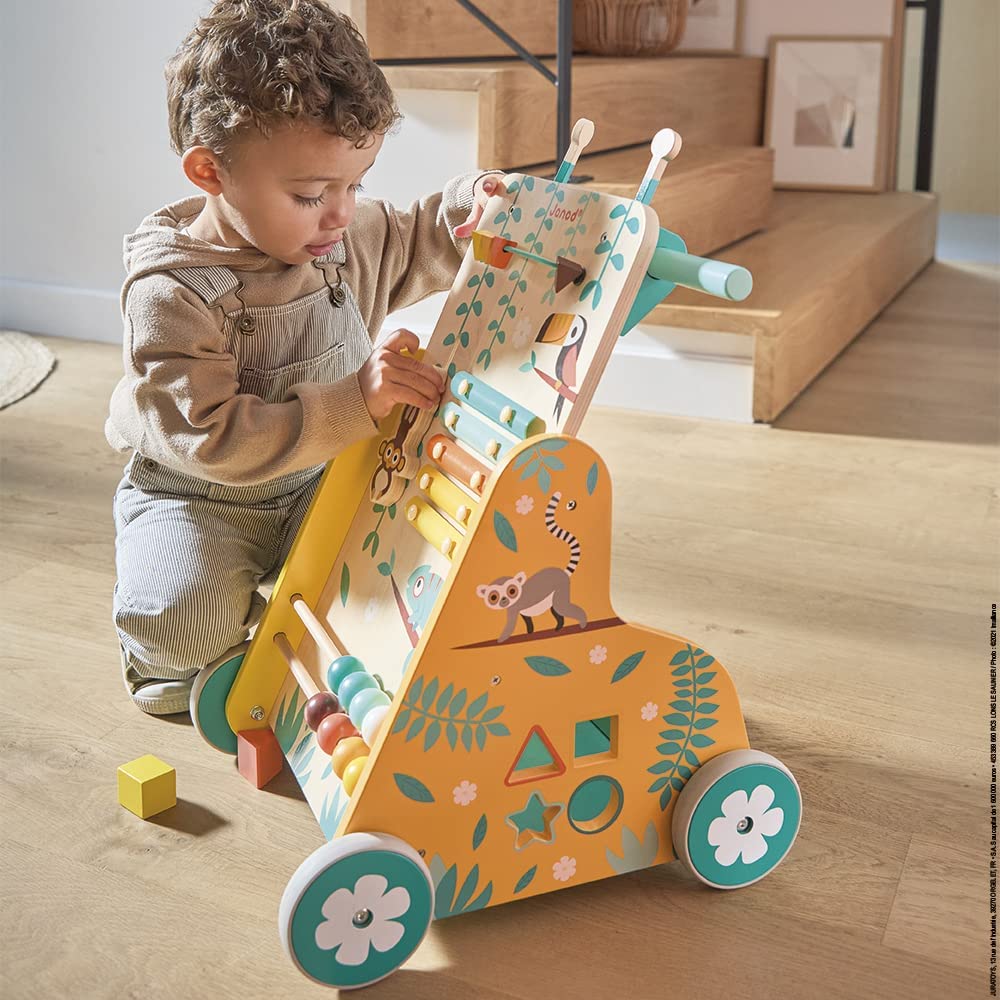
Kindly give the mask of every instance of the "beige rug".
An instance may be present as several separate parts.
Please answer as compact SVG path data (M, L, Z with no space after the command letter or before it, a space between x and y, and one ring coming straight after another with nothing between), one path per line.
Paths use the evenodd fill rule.
M38 340L26 334L12 331L0 331L0 410L27 395L45 379L55 366L56 359L52 351Z

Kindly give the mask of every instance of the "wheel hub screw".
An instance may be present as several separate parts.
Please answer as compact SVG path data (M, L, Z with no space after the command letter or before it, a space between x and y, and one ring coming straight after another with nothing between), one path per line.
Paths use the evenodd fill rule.
M362 908L354 914L353 921L354 926L361 928L367 926L372 922L373 916L372 912L366 908Z
M264 720L265 714L263 707L255 704L250 711L251 718L256 721Z
M743 819L738 823L736 828L738 833L748 833L754 826L752 818L748 816Z

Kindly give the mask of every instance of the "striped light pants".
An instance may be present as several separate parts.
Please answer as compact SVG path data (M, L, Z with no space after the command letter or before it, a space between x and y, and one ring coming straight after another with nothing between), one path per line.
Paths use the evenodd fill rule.
M114 622L129 662L143 677L182 680L245 639L266 605L258 586L274 577L283 564L309 506L324 467L318 467L263 484L231 488L186 476L135 454L114 498L117 580L114 593Z

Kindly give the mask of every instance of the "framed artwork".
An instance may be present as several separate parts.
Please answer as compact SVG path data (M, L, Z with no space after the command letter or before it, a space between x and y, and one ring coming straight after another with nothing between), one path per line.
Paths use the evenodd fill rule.
M732 54L738 51L741 37L744 0L687 0L688 6L685 29L680 41L672 52L680 54Z
M774 187L779 188L876 192L885 190L892 130L889 126L891 100L889 79L890 57L889 40L883 37L773 36L770 42L764 143L775 150Z

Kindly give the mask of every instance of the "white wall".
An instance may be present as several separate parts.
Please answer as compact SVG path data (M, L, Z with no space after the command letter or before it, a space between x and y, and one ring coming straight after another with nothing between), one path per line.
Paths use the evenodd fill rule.
M168 140L164 64L199 16L211 8L211 0L0 0L0 218L0 328L120 343L118 295L123 278L122 239L151 211L197 191L183 175ZM451 175L475 168L476 105L472 95L451 93L414 95L398 94L406 120L400 133L390 138L366 185L369 194L405 204L425 191L439 189Z

